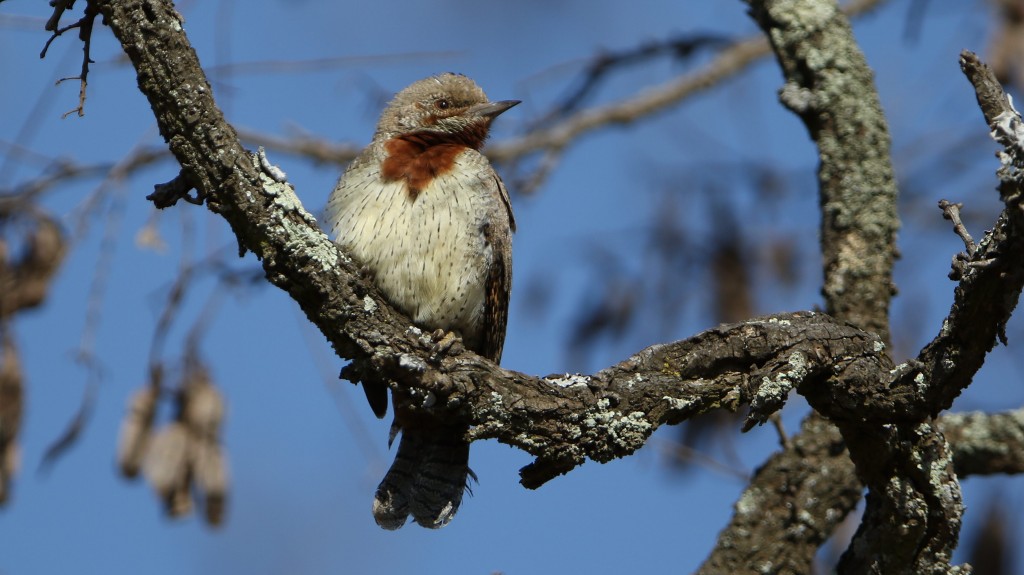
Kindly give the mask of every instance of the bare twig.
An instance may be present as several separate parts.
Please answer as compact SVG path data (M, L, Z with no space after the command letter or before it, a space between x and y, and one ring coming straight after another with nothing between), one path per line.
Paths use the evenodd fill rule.
M79 117L84 116L84 108L89 70L89 65L94 62L90 57L92 32L95 19L99 14L98 8L91 2L87 2L84 16L76 22L62 28L57 28L57 24L64 10L69 9L73 6L75 0L53 0L50 5L54 7L54 12L45 28L54 32L45 44L40 54L40 58L44 58L52 42L64 33L73 29L79 29L79 38L83 43L83 58L80 76L60 78L57 82L58 85L68 80L79 80L80 84L79 99L79 105L62 116L66 117L75 112Z
M941 199L938 204L943 213L943 217L953 223L955 232L964 242L968 257L973 256L976 246L973 239L964 225L960 217L960 210L964 205L960 203L952 203L947 200Z
M103 175L110 177L116 176L122 178L162 160L172 159L165 148L156 147L138 146L130 152L120 161L115 163L80 164L58 159L45 169L42 175L34 179L7 189L0 188L0 212L4 207L16 204L26 205L38 199L38 197L61 184L80 179L85 179Z
M682 76L659 86L649 88L632 97L607 105L582 110L564 120L521 136L488 147L488 155L497 161L510 162L532 153L563 149L582 135L601 127L629 123L664 110L689 96L707 89L734 75L770 53L768 42L763 36L756 36L736 43L723 50L702 69ZM861 0L844 6L844 12L851 16L859 15L880 5L883 0Z
M539 127L563 117L579 108L583 103L613 71L638 64L665 55L678 59L689 57L704 48L717 48L731 44L730 40L721 34L697 34L675 35L664 40L653 42L645 42L637 46L622 50L601 52L587 63L577 86L566 95L547 113L531 121L530 127Z
M779 437L780 445L785 449L792 449L792 443L784 427L780 413L774 413L769 417L769 421L775 429Z
M357 156L362 147L355 144L336 144L326 140L314 138L306 134L297 134L288 138L279 137L239 128L238 132L240 139L249 144L264 147L271 150L300 156L311 160L315 163L320 163L344 166Z
M50 31L56 31L59 25L59 21L63 14L63 12L72 8L74 4L75 0L52 0L48 3L55 9L45 25L45 30Z

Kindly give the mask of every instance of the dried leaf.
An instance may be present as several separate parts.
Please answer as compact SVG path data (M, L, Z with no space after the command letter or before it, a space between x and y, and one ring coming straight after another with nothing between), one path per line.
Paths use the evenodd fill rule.
M181 422L173 422L154 434L143 460L143 473L157 493L167 502L172 515L177 515L171 508L180 508L179 493L183 488L187 496L188 485L190 440L189 432ZM172 507L171 502L176 503Z
M193 451L193 474L196 489L202 496L205 515L207 522L212 525L218 525L222 523L229 485L229 476L226 458L220 445L203 441L198 443Z
M20 428L23 406L23 383L20 362L13 340L8 334L3 335L0 352L0 504L6 503L10 490L10 481L17 469L18 457L17 436Z
M225 411L223 396L207 379L203 378L187 384L184 391L184 407L183 420L197 437L216 442Z
M134 393L128 403L128 409L121 426L118 443L117 457L118 465L123 475L130 478L137 477L150 440L153 422L155 418L159 389L152 385L147 385Z

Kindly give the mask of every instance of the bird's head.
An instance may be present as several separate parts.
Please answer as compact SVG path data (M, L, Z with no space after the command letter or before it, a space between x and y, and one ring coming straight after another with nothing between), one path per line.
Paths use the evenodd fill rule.
M384 139L414 135L429 140L457 142L478 150L487 138L491 122L498 115L519 103L518 99L490 102L483 91L473 80L461 74L445 73L415 82L396 94L382 113L377 129L377 138Z

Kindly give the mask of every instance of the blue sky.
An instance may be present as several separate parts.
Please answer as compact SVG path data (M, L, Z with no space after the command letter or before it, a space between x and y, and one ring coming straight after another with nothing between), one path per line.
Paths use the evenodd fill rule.
M683 475L667 469L664 453L677 438L673 430L662 430L634 457L603 465L591 462L533 492L519 487L517 470L530 461L526 454L492 442L474 443L471 464L481 480L451 525L437 532L409 526L395 533L379 530L369 513L373 490L391 459L386 447L388 423L373 419L358 388L333 379L342 365L285 294L271 287L225 292L201 348L229 404L224 436L233 478L227 525L212 531L195 518L168 521L145 484L122 481L114 471L114 445L127 396L143 383L153 325L184 252L194 260L234 244L223 220L187 204L157 214L143 196L178 173L166 160L111 186L61 270L48 305L17 320L15 327L29 386L22 438L23 462L12 500L0 514L0 575L47 573L406 573L687 572L701 564L745 482L705 467ZM368 142L383 98L418 78L446 70L471 75L493 99L524 100L496 123L494 141L514 135L566 90L574 72L600 49L618 50L677 34L712 32L740 38L756 33L742 2L621 2L577 0L481 4L460 0L417 3L251 2L180 2L190 40L213 78L216 100L236 127L272 134L304 133L339 142ZM705 202L685 178L697 174L730 187L732 174L709 175L718 166L755 162L778 167L792 192L780 209L744 222L747 238L792 234L800 243L805 281L787 288L768 283L756 301L758 314L817 307L815 152L801 124L775 102L782 75L769 59L752 70L643 123L601 130L572 146L544 186L528 198L512 190L516 220L514 288L503 366L532 374L596 370L661 339L680 339L714 324L705 312L710 285L697 278L685 285L686 311L660 330L634 329L619 341L600 341L581 359L564 352L569 328L581 302L601 288L591 266L595 250L617 255L623 275L640 273L644 231L670 195L698 251L712 240ZM892 128L897 172L906 183L897 282L904 291L892 310L898 353L912 353L932 336L950 302L949 259L963 245L945 228L935 202L940 198L969 202L975 238L996 213L992 155L972 95L955 62L962 47L984 53L991 24L985 3L929 4L916 41L903 36L911 3L902 0L857 21L854 28L872 66ZM43 61L45 3L8 1L0 5L0 143L0 190L37 177L54 158L116 163L138 145L160 145L151 113L107 28L97 27L85 117L60 117L76 105L78 84L53 82L78 73L82 46L71 35L57 40ZM72 360L82 337L97 268L107 267L94 349L103 366L95 413L77 445L44 474L37 471L43 453L77 409L88 373ZM1010 350L998 349L956 409L1008 409L1024 402L1021 361ZM319 211L341 170L270 152L310 211ZM606 102L662 82L707 59L682 64L662 60L615 77L594 99ZM968 529L996 492L1009 509L1021 510L1019 484L1001 478L967 480ZM71 230L97 179L60 188L44 202ZM778 446L774 430L759 427L735 441L744 472L750 472ZM174 357L214 286L208 279L191 292L168 341L168 358ZM231 71L232 63L352 58L338 65L309 70ZM970 136L983 143L959 157L965 167L935 175L934 149ZM134 239L153 217L166 250L139 246ZM539 289L547 298L542 313L527 305L524 292ZM758 198L743 191L729 195L734 206L756 206ZM784 414L791 429L804 413L796 399ZM12 141L32 151L11 155ZM251 255L231 265L255 266ZM1011 346L1022 323L1011 324Z

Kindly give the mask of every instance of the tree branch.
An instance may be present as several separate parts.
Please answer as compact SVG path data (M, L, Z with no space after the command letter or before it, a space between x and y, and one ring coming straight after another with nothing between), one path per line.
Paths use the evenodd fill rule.
M814 572L814 559L820 547L860 499L862 489L838 429L819 415L813 414L804 420L799 433L791 439L791 446L773 455L757 471L735 505L733 517L719 535L717 544L698 572L702 575L762 573L767 565L773 573L802 574Z
M957 476L1024 473L1024 408L1008 412L991 414L977 412L944 415L939 421L940 428L954 450L953 459Z
M954 277L960 280L954 291L954 301L939 333L919 354L917 367L903 375L904 383L915 380L934 413L948 408L956 397L967 387L997 341L1006 343L1005 326L1015 308L1024 283L1024 260L1017 256L1024 252L1024 198L1021 168L1024 164L1024 147L1022 141L1024 122L1011 104L993 72L972 53L965 50L961 55L961 68L974 87L979 105L996 141L1006 148L1000 155L1001 167L997 170L1000 196L1005 205L994 226L978 243L972 253L959 255L957 259L963 265Z

